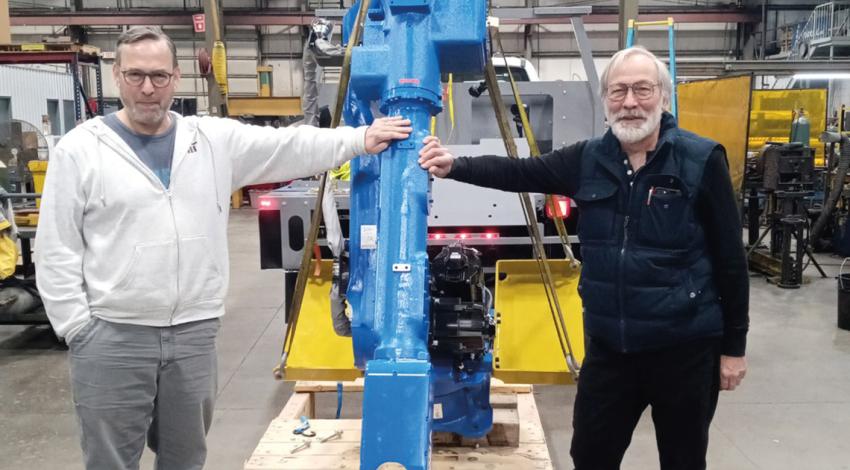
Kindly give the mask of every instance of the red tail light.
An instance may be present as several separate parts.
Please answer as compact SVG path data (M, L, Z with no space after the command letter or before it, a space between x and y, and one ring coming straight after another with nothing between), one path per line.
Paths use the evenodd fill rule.
M495 232L473 233L466 232L450 233L441 233L432 233L428 234L428 239L433 240L455 239L464 240L491 240L500 238L500 234Z
M570 198L563 196L553 196L550 197L553 204L546 204L546 216L551 219L557 219L555 218L564 219L569 218L571 211L571 202Z

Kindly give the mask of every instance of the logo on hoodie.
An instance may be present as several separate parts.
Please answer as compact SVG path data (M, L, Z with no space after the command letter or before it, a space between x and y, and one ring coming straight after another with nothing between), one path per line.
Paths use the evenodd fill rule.
M197 141L196 141L191 144L189 149L187 153L191 154L197 152Z

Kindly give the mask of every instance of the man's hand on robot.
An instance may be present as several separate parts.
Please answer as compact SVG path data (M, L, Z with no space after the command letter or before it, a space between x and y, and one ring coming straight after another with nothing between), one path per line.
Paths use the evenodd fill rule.
M378 154L387 148L393 140L403 140L408 138L413 129L411 126L411 121L400 116L387 117L375 119L372 124L367 130L365 140L366 152L369 154Z
M450 172L452 168L454 157L447 148L442 146L439 139L434 136L428 136L423 140L424 146L419 152L420 157L418 161L421 167L426 170L431 174L440 178L446 177Z

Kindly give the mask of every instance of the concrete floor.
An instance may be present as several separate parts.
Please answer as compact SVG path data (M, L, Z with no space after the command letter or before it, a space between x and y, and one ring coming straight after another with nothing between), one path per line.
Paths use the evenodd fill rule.
M850 332L836 329L836 280L814 278L814 268L807 271L812 283L799 290L780 290L758 277L752 278L751 321L748 352L749 372L742 389L723 393L711 431L708 468L719 470L827 470L850 469ZM208 470L240 470L272 419L279 413L291 392L291 385L274 381L270 372L278 360L284 325L280 309L282 302L282 274L278 271L259 271L256 213L251 210L234 210L230 225L232 274L228 307L218 343L220 386L215 422L209 436ZM0 326L0 470L65 470L82 468L76 425L69 393L66 351L54 341L46 327ZM555 469L572 469L569 454L574 387L541 385L535 390ZM623 469L658 469L653 429L646 412L624 461ZM346 398L343 415L352 416L358 414L359 397ZM319 403L320 414L330 415L335 406L335 396L326 396ZM838 272L840 259L820 256L830 277ZM152 455L146 451L141 468L152 468Z

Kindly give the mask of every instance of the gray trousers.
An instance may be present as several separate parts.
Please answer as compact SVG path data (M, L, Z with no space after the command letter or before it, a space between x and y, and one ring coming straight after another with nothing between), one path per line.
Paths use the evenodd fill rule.
M156 453L155 470L199 470L203 468L207 451L205 439L212 422L214 405L217 391L217 364L215 343L220 321L215 319L162 328L113 323L93 317L70 342L70 369L74 402L81 430L81 445L87 470L137 470L145 443Z

